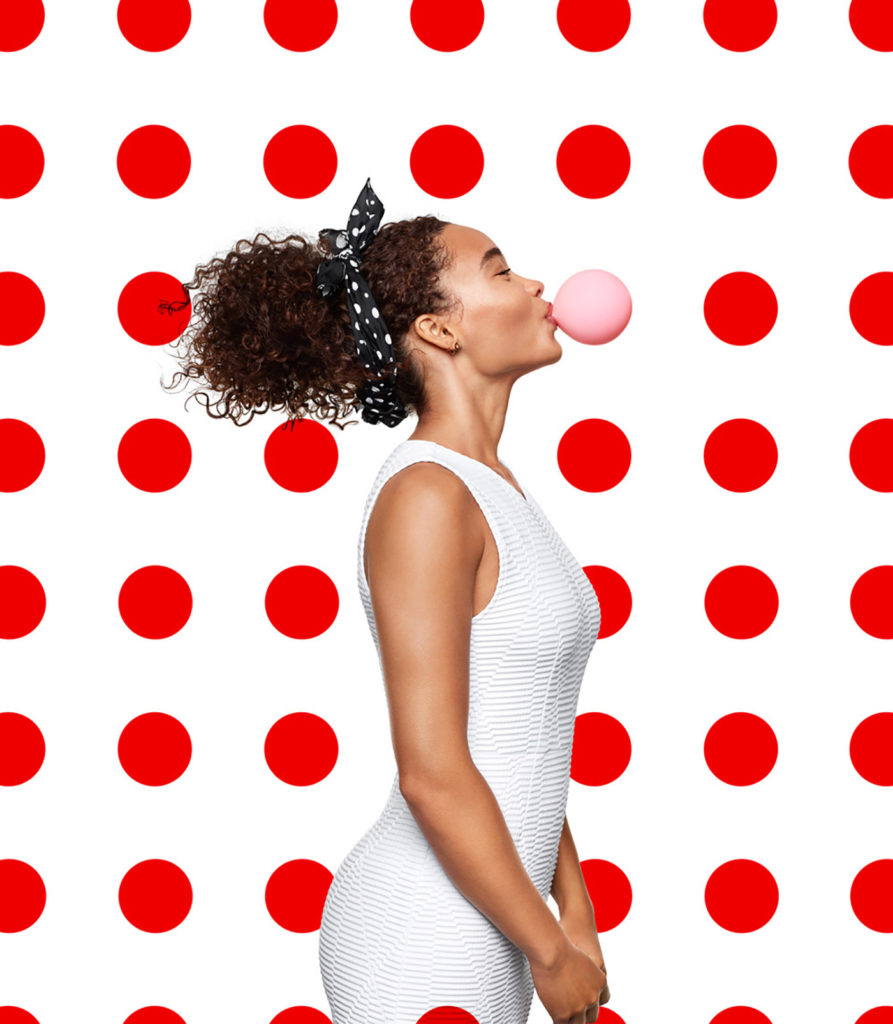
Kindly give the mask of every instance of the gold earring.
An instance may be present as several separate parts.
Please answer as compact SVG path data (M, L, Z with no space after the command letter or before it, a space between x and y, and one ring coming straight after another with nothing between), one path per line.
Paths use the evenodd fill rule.
M460 348L460 344L458 340L456 340L453 347L452 352L454 355Z

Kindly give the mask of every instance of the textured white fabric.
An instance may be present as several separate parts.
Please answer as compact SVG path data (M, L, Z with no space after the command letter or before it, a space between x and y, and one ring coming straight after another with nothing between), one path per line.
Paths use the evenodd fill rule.
M433 461L456 473L471 491L487 519L500 555L497 588L487 606L472 619L469 674L468 744L472 758L495 794L524 866L544 900L549 896L565 812L576 709L584 670L600 628L600 607L592 584L523 483L513 474L527 500L503 476L479 461L431 441L407 440L398 445L381 466L367 499L358 542L357 581L381 668L380 648L363 563L364 538L371 511L382 485L396 472L417 461ZM439 1006L457 1006L474 1015L480 1024L525 1024L534 992L528 958L463 895L443 869L402 796L396 773L383 812L337 869L325 901L319 937L319 963L333 1024L415 1024L424 1013Z

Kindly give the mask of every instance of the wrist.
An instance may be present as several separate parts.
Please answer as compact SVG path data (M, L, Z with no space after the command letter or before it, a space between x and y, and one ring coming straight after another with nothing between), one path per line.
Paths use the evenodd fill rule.
M579 902L568 905L568 904L559 907L560 920L563 923L570 923L595 929L595 922L594 909L590 901L585 902Z
M554 927L550 927L544 935L538 940L536 945L525 952L528 959L535 965L547 969L551 969L557 964L567 947L569 940L558 921L553 916Z

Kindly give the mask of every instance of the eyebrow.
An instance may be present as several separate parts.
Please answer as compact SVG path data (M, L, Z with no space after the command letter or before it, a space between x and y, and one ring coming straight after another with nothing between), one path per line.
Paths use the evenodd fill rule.
M497 257L505 257L498 247L494 246L485 252L481 260L480 269L483 270L487 263L491 260Z

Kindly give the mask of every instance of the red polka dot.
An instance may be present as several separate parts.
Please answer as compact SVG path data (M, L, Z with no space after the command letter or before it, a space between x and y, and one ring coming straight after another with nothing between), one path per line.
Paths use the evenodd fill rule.
M752 492L762 486L772 477L778 463L778 448L771 433L761 424L749 419L740 418L727 421L713 429L707 440L704 449L704 463L706 470L713 482L727 490L738 493Z
M291 492L304 493L317 490L330 480L338 464L338 450L336 441L325 426L308 418L287 422L272 430L268 437L264 450L264 461L268 474L278 485Z
M324 902L334 875L324 866L313 860L295 859L279 866L269 878L265 891L265 901L268 912L275 922L288 931L306 933L319 930Z
M484 162L483 151L478 141L471 133L456 125L444 124L429 129L418 138L412 147L410 155L410 171L417 185L428 194L440 198L456 198L466 194L477 185L483 172ZM449 160L444 160L444 153L449 153Z
M153 933L167 932L182 923L191 908L193 900L193 890L187 875L174 863L161 859L148 859L136 864L127 871L120 884L118 895L120 909L128 922L142 931Z
M581 859L581 868L588 895L593 905L597 932L603 933L619 925L627 916L631 907L632 891L629 880L625 874L617 865L603 859Z
M146 419L135 424L126 431L119 443L117 456L120 470L129 483L143 491L156 493L169 490L181 482L189 471L192 457L191 446L185 434L177 425L163 419Z
M870 128L861 133L852 145L849 155L849 170L855 184L864 192L873 197L886 199L893 197L893 129L893 125L881 124Z
M161 52L172 48L184 38L191 24L191 9L188 0L119 0L117 11L118 27L125 39L135 47L148 52Z
M277 132L268 142L263 155L263 168L267 179L272 187L285 196L300 199L313 197L323 192L333 181L338 165L336 150L328 136L312 125L300 124L286 127ZM338 220L333 224L324 226L343 227Z
M438 1006L424 1013L418 1020L418 1024L482 1024L473 1014L459 1007L453 1006Z
M737 859L722 864L712 873L705 887L704 898L707 911L712 919L724 929L738 933L751 932L765 925L773 916L778 906L779 892L774 877L763 865L748 859Z
M849 751L852 763L859 775L867 781L880 786L893 786L893 712L879 712L868 717L858 724L851 738Z
M703 18L705 29L712 40L725 49L735 52L746 52L756 49L767 41L775 30L778 16L776 5L772 0L747 0L746 4L738 0L706 0L703 10Z
M631 613L632 601L631 592L627 583L621 575L609 567L600 565L589 565L584 567L584 572L595 590L600 606L601 618L598 639L602 640L618 632L627 622Z
M19 565L0 565L0 639L18 639L32 632L42 621L46 608L46 594L38 578L28 570Z
M0 713L0 786L14 786L23 784L35 776L42 766L45 758L45 741L40 729L29 717L18 713L9 711Z
M418 39L429 48L442 52L454 52L469 46L479 35L484 23L484 7L480 0L451 0L448 5L439 0L413 0L410 9L410 20L412 28Z
M39 476L44 468L46 456L45 448L39 433L30 425L19 419L0 419L0 451L4 452L0 464L0 492L13 493L29 487Z
M732 1006L724 1009L712 1017L708 1024L773 1024L773 1020L751 1006Z
M893 565L880 565L867 570L858 579L851 590L850 603L851 613L857 625L868 634L879 639L893 639Z
M284 1009L273 1017L269 1024L332 1024L329 1016L321 1011L309 1006L295 1006Z
M763 191L773 180L777 164L777 157L772 143L764 133L749 125L737 124L721 129L708 141L703 158L703 170L712 187L722 194L734 198L749 198Z
M893 346L893 272L884 271L875 273L865 278L856 286L851 297L849 309L850 318L855 329L862 337L876 345Z
M893 462L890 458L890 453L893 449L893 419L886 418L873 421L864 425L856 434L851 443L849 451L850 466L854 474L863 485L879 493L893 493Z
M339 748L335 733L326 720L310 712L296 712L282 717L272 726L267 735L264 748L264 755L271 771L276 777L290 785L302 786L315 785L330 773L336 762Z
M776 618L779 603L777 590L769 577L759 569L748 565L734 565L716 574L707 587L704 602L707 617L715 629L726 636L736 639L751 639L766 631Z
M873 931L885 933L893 932L893 859L879 859L864 866L855 877L850 890L850 898L852 909L860 923Z
M573 780L583 785L592 786L606 785L620 777L628 766L631 758L631 741L627 731L620 721L608 714L599 712L588 712L577 715L575 722L570 775Z
M37 1018L27 1011L19 1007L7 1005L8 1006L0 1006L0 1024L40 1024Z
M27 48L39 35L45 22L45 10L41 0L16 0L15 3L4 4L2 18L0 18L0 52L14 52ZM7 1024L1 1017L0 1024Z
M43 324L45 313L45 304L42 292L35 282L30 278L14 271L0 272L0 310L2 310L2 329L0 329L0 345L11 346L21 344L34 336Z
M626 1024L626 1020L607 1006L603 1005L599 1008L598 1024Z
M265 599L265 610L271 624L281 633L293 639L309 639L320 635L328 629L336 618L340 604L337 588L326 573L311 565L297 565L285 569L276 575L267 588Z
M120 589L118 601L120 615L126 626L139 636L150 639L160 639L169 637L180 631L189 619L193 604L191 591L184 578L174 570L162 565L147 565L130 574Z
M626 36L631 20L631 10L627 0L602 0L596 5L590 0L560 0L556 12L556 20L560 33L569 44L585 52L602 52L615 46Z
M857 1018L854 1024L893 1024L893 1006L878 1006L868 1010Z
M117 169L123 184L139 197L156 199L170 196L180 189L188 177L191 166L191 156L185 140L175 131L163 125L151 124L136 129L129 134L120 145L117 156Z
M708 731L704 744L704 757L710 771L722 782L735 786L753 785L766 777L774 767L778 754L778 743L773 730L763 718L747 712L738 712L725 715L714 723Z
M626 181L629 175L631 160L629 151L624 140L618 133L603 125L588 124L573 130L560 143L556 158L557 173L562 183L569 191L583 198L603 198L616 192Z
M166 785L181 777L190 763L192 752L192 745L188 731L179 720L170 715L159 712L146 712L132 719L121 732L118 743L118 757L123 770L135 781L148 786Z
M123 1024L187 1024L184 1018L171 1009L157 1005L143 1007L136 1010L125 1019Z
M4 153L0 164L0 199L9 199L18 198L31 191L42 177L45 162L42 148L36 138L26 129L14 124L0 124L0 153Z
M858 40L864 45L879 52L893 52L893 9L888 0L851 0L848 13L851 29ZM893 1011L891 1011L891 1021L893 1021Z
M46 904L46 889L40 874L29 864L17 859L8 858L0 860L0 933L14 933L22 931L34 924L42 914Z
M191 302L178 279L164 272L144 272L131 279L124 287L119 296L117 312L122 327L130 337L142 344L153 346L165 345L179 337L187 327L192 313Z
M778 313L778 304L773 288L762 278L750 272L729 272L715 281L709 289L705 297L703 311L706 325L718 339L732 345L744 346L752 344L764 338L775 325Z
M294 0L266 0L263 12L264 27L272 40L285 49L294 52L307 52L320 48L332 37L338 22L338 8L335 0L316 0L295 5Z
M576 422L564 432L558 444L557 459L559 470L568 483L581 490L592 493L608 490L618 485L624 478L629 470L631 458L631 448L627 437L619 427L605 419L593 418Z

